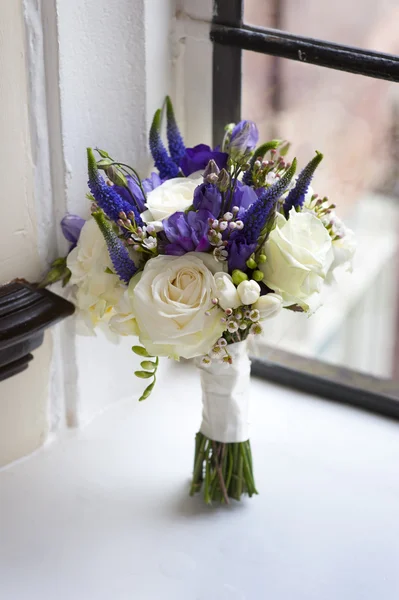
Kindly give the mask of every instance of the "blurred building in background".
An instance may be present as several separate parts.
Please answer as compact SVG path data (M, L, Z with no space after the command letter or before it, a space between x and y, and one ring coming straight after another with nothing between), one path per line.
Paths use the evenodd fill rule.
M268 327L265 339L288 350L322 359L379 376L399 378L399 293L398 289L399 197L399 88L397 84L306 64L306 56L299 62L243 51L242 115L258 122L262 139L283 138L292 141L291 156L296 155L302 165L312 157L316 149L323 152L325 158L315 178L314 191L327 196L338 205L338 212L355 231L358 238L358 250L352 275L343 273L332 290L328 290L323 307L310 319L303 315L284 314ZM254 25L284 30L296 34L399 55L399 6L396 0L382 0L378 3L367 0L350 3L338 0L333 3L322 3L317 0L245 0L245 21Z

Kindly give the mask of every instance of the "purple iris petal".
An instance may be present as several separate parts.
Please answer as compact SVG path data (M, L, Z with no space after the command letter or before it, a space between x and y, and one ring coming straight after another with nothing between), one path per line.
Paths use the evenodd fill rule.
M218 218L220 214L222 202L222 197L221 193L215 185L208 183L201 184L195 189L194 194L193 205L196 210L203 209L207 210L215 217L213 218Z
M61 226L62 232L67 241L71 242L73 244L71 248L72 249L75 247L79 239L81 230L86 221L80 217L76 215L71 214L67 214L61 221Z
M185 154L180 162L180 167L186 177L187 176L194 172L205 168L210 160L213 159L220 169L225 168L227 164L228 154L220 151L214 151L208 146L204 144L200 144L192 148L186 148Z
M197 212L191 211L188 213L179 212L175 213L163 221L164 233L170 243L166 245L165 250L166 254L173 255L181 255L191 251L196 251L200 252L209 250L210 244L207 238L207 234L209 230L209 225L208 220L213 219L213 215L207 210L201 209Z
M259 133L256 124L249 120L242 120L233 128L230 139L229 146L230 154L242 154L254 150L259 138Z
M255 251L257 243L252 243L248 244L243 236L238 234L231 243L228 250L229 254L228 261L229 272L231 273L234 269L238 269L243 271L247 271L246 262L254 251Z

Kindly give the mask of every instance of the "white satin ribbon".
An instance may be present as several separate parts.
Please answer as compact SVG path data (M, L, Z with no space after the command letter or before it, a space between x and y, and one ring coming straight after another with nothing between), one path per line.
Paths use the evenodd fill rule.
M225 443L235 443L247 441L249 437L249 402L250 380L250 362L247 352L247 345L245 341L229 345L227 349L233 360L232 364L227 366L214 359L211 364L207 366L201 364L199 359L195 360L200 372L203 408L200 432L212 440Z

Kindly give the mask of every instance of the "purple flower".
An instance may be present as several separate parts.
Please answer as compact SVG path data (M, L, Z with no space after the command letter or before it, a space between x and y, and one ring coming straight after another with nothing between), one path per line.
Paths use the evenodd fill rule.
M160 177L158 173L154 172L152 172L150 176L142 181L142 183L144 190L146 194L162 184L164 180Z
M213 159L220 169L225 168L227 164L228 154L217 150L213 150L208 146L204 144L200 144L192 148L186 148L185 154L180 162L180 166L185 176L188 176L194 172L205 168L210 160Z
M165 253L168 255L182 255L191 251L204 252L210 249L210 244L207 237L209 229L208 219L213 218L213 215L207 210L201 208L198 212L192 211L187 213L181 212L176 212L167 219L163 220L164 232L167 238L170 243L165 246Z
M141 214L145 209L145 200L141 189L136 179L131 176L126 176L127 183L127 187L115 185L114 189L119 195L122 198L127 202L134 206L138 209Z
M232 130L229 143L229 153L234 156L241 155L254 150L259 138L259 133L256 125L253 121L247 120L241 120Z
M210 183L203 183L196 188L194 192L194 196L193 205L196 210L204 209L210 212L214 218L218 218L220 214L222 203L222 196L220 190L214 185Z
M79 239L81 230L84 225L86 221L82 218L76 215L71 214L67 214L61 221L61 226L62 232L67 241L72 242L71 250L76 246Z
M237 234L229 245L228 252L229 252L228 261L229 272L231 273L234 269L238 269L243 271L247 270L246 262L255 250L258 242L248 243L243 235Z
M238 214L239 219L244 213L258 198L256 191L251 187L246 185L237 180L232 202L230 206L237 206L240 210Z

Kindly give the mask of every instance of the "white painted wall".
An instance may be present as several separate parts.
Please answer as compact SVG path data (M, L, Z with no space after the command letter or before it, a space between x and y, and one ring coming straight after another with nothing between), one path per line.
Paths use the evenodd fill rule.
M3 182L2 213L8 216L0 222L0 282L21 275L37 281L52 258L67 251L58 227L59 219L68 211L87 216L85 147L89 145L103 147L115 156L133 164L145 173L150 166L147 144L148 129L155 109L161 105L167 92L174 99L177 114L188 144L211 140L211 90L212 56L209 38L210 1L199 11L185 10L173 0L20 0L4 4L0 25L1 50L0 63L2 140L0 168ZM113 346L100 335L96 338L77 338L72 318L50 331L48 345L37 352L35 360L26 373L1 384L0 417L3 444L0 448L0 465L28 453L44 439L48 430L55 432L64 425L83 425L120 398L130 397L134 406L143 384L133 376L138 360L131 352L132 340L125 339ZM18 408L12 409L12 396L18 396ZM35 401L29 403L30 390L35 390ZM24 395L29 408L23 406Z
M22 0L2 3L0 25L0 175L1 186L0 207L0 285L18 276L36 282L42 273L44 264L39 251L35 195L37 154L32 146L28 105L29 87ZM35 450L45 439L48 429L48 416L47 405L49 369L51 354L51 341L48 336L45 343L35 354L35 359L27 371L17 377L0 383L0 466Z

